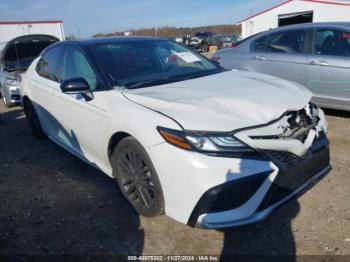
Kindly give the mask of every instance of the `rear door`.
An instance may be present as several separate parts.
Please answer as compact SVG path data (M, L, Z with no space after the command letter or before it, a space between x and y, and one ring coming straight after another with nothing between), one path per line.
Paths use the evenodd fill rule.
M319 103L325 106L344 107L350 107L350 31L346 30L327 28L315 29L313 40L312 54L309 55L307 59L308 64L307 69L307 87L312 90L315 96L314 100Z
M307 38L307 30L285 30L287 31L278 32L266 35L259 38L252 43L252 51L250 59L250 66L252 71L268 74L288 80L294 81L299 83L305 85L306 77L305 69L307 60L306 58Z
M56 131L57 121L54 115L54 111L53 110L55 106L53 103L53 98L55 94L55 90L59 89L60 84L59 81L59 68L62 50L60 46L57 47L51 48L45 51L38 62L36 68L36 75L32 79L32 87L34 87L30 89L30 96L39 118L42 126L46 134L52 137L56 136Z

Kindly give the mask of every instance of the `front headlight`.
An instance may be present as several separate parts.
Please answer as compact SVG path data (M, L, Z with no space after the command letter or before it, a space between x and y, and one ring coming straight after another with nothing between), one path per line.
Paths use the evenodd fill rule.
M19 86L20 85L20 81L17 79L10 78L6 78L5 81L7 85L15 86Z
M183 149L212 154L224 154L247 153L255 153L256 151L248 146L244 144L236 138L231 134L227 133L209 132L201 132L203 133L195 132L174 130L161 127L157 127L158 131L167 142L173 145Z

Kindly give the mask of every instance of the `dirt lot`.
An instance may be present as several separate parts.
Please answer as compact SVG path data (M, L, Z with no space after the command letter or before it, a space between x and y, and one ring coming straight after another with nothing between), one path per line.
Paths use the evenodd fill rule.
M2 117L0 121L0 255L19 255L71 254L80 255L146 254L210 254L214 255L229 254L274 254L293 255L297 254L320 255L350 255L350 176L350 115L337 111L327 112L332 155L333 171L310 191L300 198L298 202L292 202L277 211L266 221L256 224L223 231L193 229L164 216L157 218L147 219L138 217L122 197L113 180L63 150L48 140L44 141L35 140L30 134L24 114L19 106L8 111L1 103L0 110Z

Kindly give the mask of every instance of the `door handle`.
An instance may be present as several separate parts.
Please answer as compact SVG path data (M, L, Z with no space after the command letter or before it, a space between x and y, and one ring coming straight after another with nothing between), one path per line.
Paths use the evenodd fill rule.
M328 63L324 61L317 60L313 60L308 64L312 65L327 66L328 66Z
M253 57L254 60L265 61L266 59L266 57L261 56L257 55Z

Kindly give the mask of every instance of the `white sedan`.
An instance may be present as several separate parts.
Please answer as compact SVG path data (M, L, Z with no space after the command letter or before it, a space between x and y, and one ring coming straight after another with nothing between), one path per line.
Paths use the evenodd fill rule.
M242 225L262 220L278 207L303 193L328 173L331 167L324 115L317 105L310 103L312 94L300 85L269 76L250 72L228 71L179 44L164 39L143 37L123 37L117 38L59 42L48 47L31 65L22 78L21 92L25 111L33 134L39 138L47 137L73 154L117 180L122 193L140 215L155 216L163 213L183 223L208 228L221 228Z

